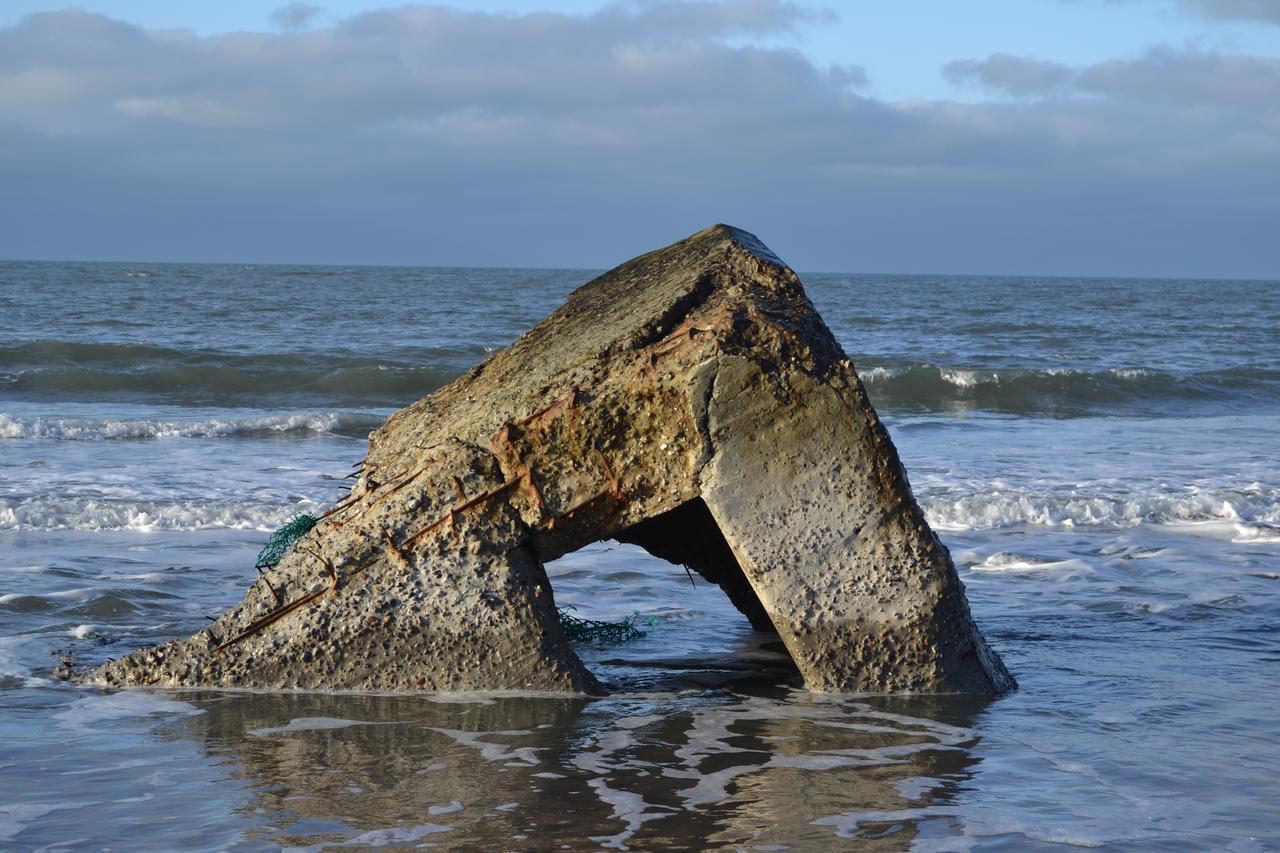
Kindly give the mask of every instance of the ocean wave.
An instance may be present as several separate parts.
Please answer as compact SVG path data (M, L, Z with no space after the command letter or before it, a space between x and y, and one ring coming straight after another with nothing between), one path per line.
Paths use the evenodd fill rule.
M379 406L400 405L430 393L460 375L463 369L419 367L390 364L374 364L332 368L269 368L250 366L208 364L148 366L119 370L58 365L19 371L0 371L0 391L25 399L84 401L111 400L142 400L207 405L241 405L247 402L303 401L314 405Z
M137 419L92 419L49 417L16 417L0 412L0 439L25 439L81 441L183 437L219 437L338 432L345 433L374 429L381 424L382 418L370 414L335 412L303 412L251 418L217 418L194 421Z
M1054 367L1041 369L953 367L923 363L901 365L863 365L857 370L875 405L889 410L928 411L979 409L1020 414L1038 413L1071 414L1098 410L1136 408L1157 411L1166 406L1206 402L1218 404L1280 401L1280 371L1252 366L1178 374L1137 365L1093 370Z
M931 526L940 530L978 530L1021 525L1067 527L1084 526L1131 527L1143 524L1206 526L1213 525L1230 532L1232 541L1271 542L1280 540L1280 490L1270 489L1192 493L1149 492L1145 494L1118 496L1078 493L1047 495L1026 490L1010 489L972 492L960 495L928 496L920 501Z
M120 500L36 497L32 498L0 498L0 530L183 531L226 529L273 531L299 512L315 513L317 505L310 501L267 505L225 500Z
M307 400L311 405L356 406L397 405L418 398L448 383L486 356L485 346L447 347L392 346L378 359L347 350L245 353L197 349L186 350L141 343L81 343L66 341L31 341L18 346L0 346L0 393L27 399L76 400L156 400L209 405L242 405L247 401Z
M1050 573L1060 578L1092 574L1094 570L1084 561L1076 559L1054 560L1036 556L1010 552L997 552L971 567L976 572L1025 574L1032 573Z
M1237 543L1270 544L1280 542L1280 489L1255 495L1187 494L1155 493L1124 497L1076 495L1051 496L1024 490L1004 490L942 496L922 496L920 503L931 526L940 531L986 530L1014 526L1127 528L1145 524L1181 526ZM136 531L231 529L273 531L298 512L315 512L319 507L312 501L264 504L229 500L148 500L40 497L0 498L0 530L41 530ZM1017 563L1035 562L1018 556Z

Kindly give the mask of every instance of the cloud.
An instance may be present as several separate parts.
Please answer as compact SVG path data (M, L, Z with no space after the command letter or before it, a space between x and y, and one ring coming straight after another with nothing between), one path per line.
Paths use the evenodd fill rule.
M1120 99L1129 99L1149 104L1164 102L1175 108L1179 105L1209 107L1221 114L1257 111L1262 126L1280 116L1280 59L1157 48L1137 60L1104 62L1080 69L1075 78L1075 86L1080 92Z
M1000 54L948 65L949 78L1017 97L978 102L888 102L865 95L866 71L857 65L821 66L778 41L795 28L820 24L825 13L779 0L614 3L590 15L474 13L441 6L405 6L368 13L319 29L212 36L150 31L105 17L73 12L34 15L0 33L0 257L161 257L491 264L606 264L720 219L756 228L785 256L808 268L1020 269L1187 270L1212 255L1217 271L1244 274L1271 264L1260 224L1280 218L1280 107L1273 59L1165 50L1130 61L1076 68ZM1184 237L1215 234L1211 247Z
M1198 8L1207 14L1220 17L1277 22L1280 23L1280 5L1273 0L1184 0L1185 4Z
M1041 60L998 53L981 60L964 60L948 63L943 69L944 78L959 85L975 85L990 91L1017 97L1041 98L1051 96L1094 96L1146 105L1160 103L1210 109L1220 114L1235 110L1257 110L1263 121L1280 113L1280 59L1163 48L1154 48L1135 60L1115 60L1077 68Z
M943 75L949 81L958 84L974 84L991 90L1002 91L1015 96L1037 96L1063 90L1074 77L1072 70L1065 65L1001 53L996 53L984 60L958 60L943 66Z
M323 7L301 2L292 2L274 9L270 14L269 19L273 25L282 30L299 30L311 25L320 14L324 11Z
M1209 18L1232 20L1257 21L1280 23L1280 4L1273 0L1173 0L1177 5ZM1136 0L1106 0L1107 3L1128 3Z

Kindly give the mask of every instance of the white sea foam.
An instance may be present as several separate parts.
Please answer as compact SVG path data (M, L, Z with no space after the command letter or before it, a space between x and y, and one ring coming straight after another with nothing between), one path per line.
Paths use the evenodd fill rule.
M1238 524L1233 526L1236 534L1232 538L1231 542L1238 543L1276 544L1280 542L1280 526L1272 525L1254 525Z
M1253 523L1239 521L1229 518L1185 522L1183 527L1197 535L1238 544L1273 544L1280 543L1280 525L1265 522Z
M1061 560L1049 560L1037 557L1007 552L998 552L987 557L983 562L972 566L973 571L1000 573L1013 573L1017 574L1041 572L1059 577L1072 577L1093 573L1093 568L1083 561L1075 559Z
M428 806L428 816L435 816L455 813L463 810L464 806L462 802L458 800L452 800L448 805L440 806Z
M942 369L939 374L943 380L962 389L969 389L985 382L999 382L999 377L993 373L986 377L981 377L975 371L954 369Z
M259 728L249 731L250 735L261 737L276 734L309 731L331 730L348 728L353 726L376 725L368 721L322 717L305 717L292 719L285 726Z
M1136 380L1155 375L1154 371L1142 368L1114 368L1108 371L1113 376L1121 379Z
M30 593L8 593L0 596L0 604L7 604L25 598L37 597L44 599L56 599L74 601L83 601L91 597L98 590L86 587L58 591L44 592L38 594Z
M30 667L22 663L33 659L29 649L35 645L34 641L29 637L0 636L0 679L8 678L17 680L28 686L36 686L47 684L47 680L30 675Z
M864 384L868 384L885 381L900 375L900 371L894 369L881 366L877 366L864 370L859 370L858 374Z
M138 419L104 420L52 417L17 417L0 412L0 439L56 440L81 441L186 437L222 437L260 433L325 432L344 427L372 426L371 416L337 412L301 412L253 418L214 418L195 421Z
M297 513L314 511L317 504L306 500L287 505L265 505L225 500L113 500L89 498L0 498L0 530L87 530L98 531L121 530L153 531L160 530L200 530L220 528L272 531Z
M484 737L503 736L507 737L529 735L528 731L472 732L432 727L431 730L450 737L461 745L475 748L479 750L481 758L488 761L520 762L530 766L535 766L540 762L537 756L538 748L534 747L509 748L505 745L490 743L480 739Z
M149 717L154 715L177 716L193 716L205 713L202 709L188 703L175 700L159 694L129 691L111 694L91 695L76 699L64 709L52 715L60 727L78 730L88 730L103 722L123 719Z
M1205 522L1231 522L1235 540L1268 541L1277 534L1276 525L1280 523L1280 495L1273 490L1256 493L1230 492L1161 491L1113 496L1098 490L1083 490L1057 494L1038 493L1027 489L995 488L966 494L925 497L921 502L931 526L943 530L989 529L1022 524L1029 525L1071 527L1080 525L1130 527L1145 523L1193 526Z

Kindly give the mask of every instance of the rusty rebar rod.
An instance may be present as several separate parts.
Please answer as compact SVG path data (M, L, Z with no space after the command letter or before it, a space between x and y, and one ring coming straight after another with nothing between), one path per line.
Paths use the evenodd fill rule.
M457 514L473 508L505 492L521 481L522 477L516 477L489 491L479 495L451 508L445 515L432 522L405 540L401 547L410 545L447 521L452 522Z
M273 624L285 616L321 597L330 591L327 587L307 594L285 605L253 622L237 635L216 646L213 651L218 653Z
M279 607L282 603L282 599L279 593L271 583L263 567L261 566L255 566L258 572L260 577L266 584L276 602Z

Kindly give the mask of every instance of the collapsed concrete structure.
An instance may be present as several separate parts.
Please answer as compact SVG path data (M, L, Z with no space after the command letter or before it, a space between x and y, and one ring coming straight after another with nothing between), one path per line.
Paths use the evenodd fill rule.
M753 235L721 224L618 267L572 293L562 307L514 343L447 387L397 412L373 434L355 486L238 605L191 638L136 652L96 669L86 679L100 684L388 690L471 690L598 691L600 686L562 636L544 564L600 538L639 544L657 557L686 565L721 588L757 629L777 631L811 690L1003 693L1015 682L978 632L949 554L925 522L893 446L851 364L808 300L797 276Z

